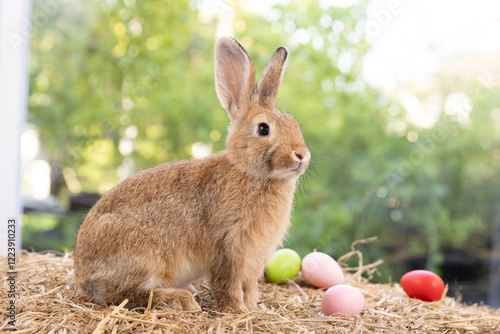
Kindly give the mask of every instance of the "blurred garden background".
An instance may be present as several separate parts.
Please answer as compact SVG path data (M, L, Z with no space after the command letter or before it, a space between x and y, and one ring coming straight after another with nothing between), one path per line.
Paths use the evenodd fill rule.
M28 122L22 138L23 182L25 209L22 228L24 248L39 250L73 250L77 230L91 204L102 194L133 173L166 161L196 158L224 149L229 119L215 95L213 49L217 36L231 34L249 51L259 75L278 46L284 45L291 54L276 106L297 118L312 154L312 162L297 191L291 229L285 245L298 251L302 256L316 248L337 258L349 251L352 241L377 235L378 242L359 246L366 262L384 259L377 282L397 281L409 269L425 268L441 274L450 286L450 295L463 295L464 300L488 302L488 295L499 294L500 279L495 274L500 256L500 44L500 9L497 2L410 1L300 0L280 1L212 0L198 1L128 0L42 0L33 2Z

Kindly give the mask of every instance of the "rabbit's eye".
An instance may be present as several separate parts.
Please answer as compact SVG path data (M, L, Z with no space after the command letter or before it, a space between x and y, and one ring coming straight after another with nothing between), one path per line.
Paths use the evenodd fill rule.
M268 136L269 134L269 128L268 124L264 123L260 123L259 125L258 123L258 134L261 136Z

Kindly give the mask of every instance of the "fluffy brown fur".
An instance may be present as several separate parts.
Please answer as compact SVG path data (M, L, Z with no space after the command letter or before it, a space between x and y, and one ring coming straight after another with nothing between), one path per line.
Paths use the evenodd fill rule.
M127 297L135 306L145 306L148 301L152 278L154 282L154 304L164 303L167 307L184 310L200 310L199 306L186 288L195 280L204 277L208 278L220 311L231 312L245 312L256 307L258 296L257 280L263 269L263 259L270 255L282 241L286 234L297 179L307 168L310 156L297 123L290 115L283 114L274 107L288 53L284 47L279 48L264 71L260 84L256 84L254 66L244 49L231 37L222 37L217 41L215 51L215 68L217 96L230 116L231 126L226 143L227 151L199 160L169 162L141 172L125 180L103 196L88 214L79 231L75 252L75 281L78 287L96 302L117 304ZM264 122L270 130L266 136L258 131Z

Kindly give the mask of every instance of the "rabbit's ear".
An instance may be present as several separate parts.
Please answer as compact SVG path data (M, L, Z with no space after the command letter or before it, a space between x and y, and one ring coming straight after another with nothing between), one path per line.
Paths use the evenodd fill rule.
M271 59L269 63L264 70L258 88L259 104L264 105L274 108L277 96L278 90L281 84L286 62L288 57L288 50L284 47L279 47L276 51Z
M245 50L237 41L230 37L225 36L218 39L215 46L215 67L216 89L217 95L222 105L228 113L232 121L236 121L241 120L244 114L251 104L253 99L256 103L257 95L257 85L255 77L255 70L253 64Z

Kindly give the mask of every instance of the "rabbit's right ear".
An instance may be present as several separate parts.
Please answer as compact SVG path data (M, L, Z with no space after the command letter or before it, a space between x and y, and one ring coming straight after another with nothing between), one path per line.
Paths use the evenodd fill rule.
M216 89L217 95L222 105L227 111L232 122L241 121L248 107L257 100L257 87L255 75L255 70L253 64L245 50L237 41L230 37L225 36L218 39L215 46L215 71Z

